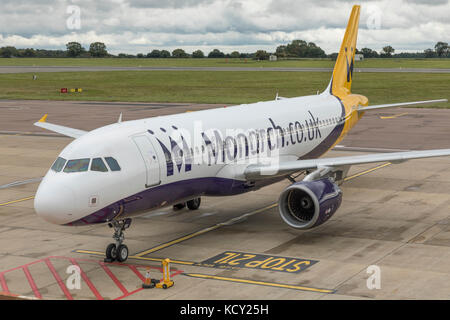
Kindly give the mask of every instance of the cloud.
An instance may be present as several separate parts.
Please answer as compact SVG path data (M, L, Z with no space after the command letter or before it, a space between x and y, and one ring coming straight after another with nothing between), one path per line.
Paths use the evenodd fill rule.
M448 4L449 0L406 0L406 2L418 4L422 4L431 6L438 5Z
M0 46L12 45L18 47L53 48L63 49L68 41L79 41L86 47L93 41L105 42L110 52L146 53L154 49L182 47L189 52L199 48L207 52L215 47L230 53L234 50L250 52L260 48L273 52L277 46L298 38L314 42L330 53L338 50L354 0L315 1L299 0L100 0L93 1L87 0L2 0L2 9L0 13ZM420 51L433 46L438 41L449 41L450 35L450 5L448 0L372 0L362 2L358 47L369 47L378 50L389 43L398 51ZM74 13L66 10L73 5L80 7L80 30L68 29L67 20L74 18Z
M163 1L159 0L129 0L125 2L132 7L141 8L176 8L197 7L206 4L214 2L214 0L167 0Z

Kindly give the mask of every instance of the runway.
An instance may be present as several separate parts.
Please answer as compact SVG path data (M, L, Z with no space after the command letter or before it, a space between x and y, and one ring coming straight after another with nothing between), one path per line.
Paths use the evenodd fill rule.
M46 132L31 125L47 112L49 122L90 130L116 121L121 111L125 120L213 108L219 108L223 105L46 101L4 101L0 102L0 203L0 291L42 299L294 299L439 299L450 296L450 158L415 160L396 165L384 164L353 166L343 187L344 196L343 205L328 223L312 230L300 231L289 228L279 217L276 204L280 192L290 184L284 181L255 192L233 197L219 198L203 198L199 211L163 209L136 218L126 233L126 242L133 256L124 264L102 264L104 248L111 242L112 231L106 226L64 227L48 224L33 213L33 197L39 182L61 150L71 139ZM336 150L330 152L329 156L346 156L366 153L440 148L450 148L450 110L409 108L377 112L368 112ZM142 290L140 286L148 265L153 278L161 278L161 259L173 258L171 273L176 285L168 290ZM69 289L65 285L67 267L78 264L83 272L80 289ZM367 289L367 268L372 265L381 267L381 289ZM237 260L246 258L245 265Z
M94 72L117 71L257 71L292 72L332 72L332 68L306 68L260 67L176 67L110 67L106 66L102 67L97 66L93 67L87 66L69 66L65 67L57 66L0 66L0 74L17 73L37 73L60 72ZM392 73L450 73L450 69L440 68L355 68L353 72Z

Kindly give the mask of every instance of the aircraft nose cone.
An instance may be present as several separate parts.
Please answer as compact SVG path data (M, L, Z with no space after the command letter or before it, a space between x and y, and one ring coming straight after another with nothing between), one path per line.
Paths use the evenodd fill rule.
M44 181L40 185L35 196L34 204L35 212L46 221L56 224L65 224L70 222L74 219L71 216L74 210L74 194L72 190L66 186L49 183Z

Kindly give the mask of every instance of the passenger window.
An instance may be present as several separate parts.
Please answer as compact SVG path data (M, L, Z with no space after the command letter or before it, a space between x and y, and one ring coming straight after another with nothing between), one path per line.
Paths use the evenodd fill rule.
M63 168L65 163L66 163L66 159L59 157L58 157L52 166L51 169L56 172L60 172Z
M78 172L83 172L88 170L90 159L77 159L75 160L69 160L66 165L63 171L67 173Z
M120 171L121 169L121 168L116 160L112 157L105 157L105 159L107 163L111 170L112 171Z
M95 158L92 160L91 167L90 171L108 172L108 170L106 166L101 158Z

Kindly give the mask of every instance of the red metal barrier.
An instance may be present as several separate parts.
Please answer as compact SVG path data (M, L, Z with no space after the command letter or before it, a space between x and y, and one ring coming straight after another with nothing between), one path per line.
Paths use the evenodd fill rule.
M45 263L56 282L68 300L72 300L74 299L64 281L59 275L51 261L51 259L56 260L68 260L71 264L80 267L80 275L98 301L99 300L103 300L104 298L80 266L79 262L92 262L97 264L101 267L122 293L121 296L114 298L114 300L119 300L129 296L142 290L142 288L139 288L133 291L128 291L108 266L116 266L128 268L136 275L140 282L145 280L139 269L145 269L149 268L163 272L162 268L142 265L135 265L119 263L106 263L102 261L89 259L76 259L68 257L57 256L53 256L38 260L37 260L27 264L7 270L0 273L0 283L2 291L9 295L15 295L10 292L5 275L10 272L18 270L22 270L36 298L41 299L45 298L41 294L37 285L33 278L29 269L30 266L40 263ZM184 272L180 270L175 270L171 276L172 277Z

